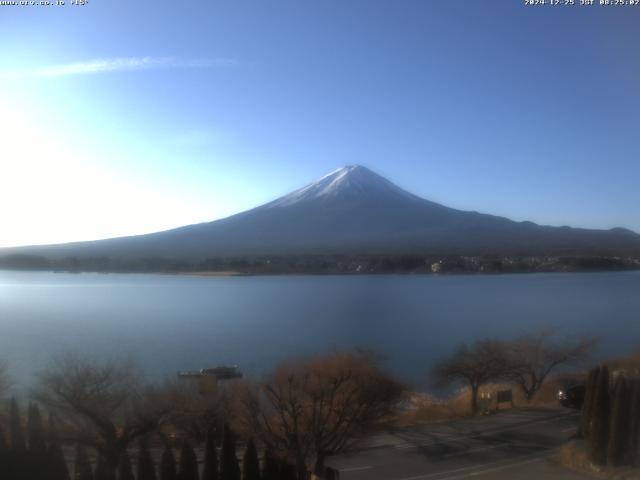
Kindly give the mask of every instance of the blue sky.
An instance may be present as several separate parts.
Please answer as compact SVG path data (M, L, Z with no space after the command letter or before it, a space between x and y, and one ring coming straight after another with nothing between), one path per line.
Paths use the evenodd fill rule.
M518 0L472 2L348 0L244 0L191 2L90 0L87 6L1 7L0 96L0 217L4 223L0 246L82 240L148 232L227 216L265 202L301 186L345 164L363 164L418 195L456 208L471 209L545 224L608 228L620 225L640 232L640 159L640 57L637 46L640 35L640 7L528 7Z

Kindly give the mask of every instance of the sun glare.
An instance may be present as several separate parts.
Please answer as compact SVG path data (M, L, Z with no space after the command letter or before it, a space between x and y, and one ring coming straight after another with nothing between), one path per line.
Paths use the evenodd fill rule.
M2 186L0 190L0 217L3 223L0 247L86 240L149 232L180 225L190 208L187 203L164 192L161 194L111 168L108 156L117 154L104 152L104 147L98 146L99 154L84 152L70 136L59 132L77 130L64 125L64 118L52 128L44 125L51 125L41 114L6 98L0 98L0 140L3 151L0 167Z

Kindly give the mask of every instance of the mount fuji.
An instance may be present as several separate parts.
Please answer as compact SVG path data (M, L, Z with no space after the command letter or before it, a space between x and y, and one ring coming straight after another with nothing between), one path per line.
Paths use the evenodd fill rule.
M72 256L80 259L103 257L130 259L155 257L192 260L227 256L342 254L516 255L523 256L552 255L640 255L640 235L622 228L604 230L543 226L528 222L517 222L501 217L449 208L409 193L367 168L358 165L343 167L300 189L264 205L223 219L145 235L57 245L3 249L0 254L32 254L54 259Z

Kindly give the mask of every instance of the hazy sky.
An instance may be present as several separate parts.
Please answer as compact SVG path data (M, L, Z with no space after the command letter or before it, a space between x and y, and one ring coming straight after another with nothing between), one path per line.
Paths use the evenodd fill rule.
M0 6L0 213L2 246L82 240L147 232L223 217L271 200L346 164L363 164L416 194L444 204L548 224L609 228L622 225L640 232L640 53L640 7L526 7L522 1L338 0L210 0L193 2L92 0L84 7L67 6Z

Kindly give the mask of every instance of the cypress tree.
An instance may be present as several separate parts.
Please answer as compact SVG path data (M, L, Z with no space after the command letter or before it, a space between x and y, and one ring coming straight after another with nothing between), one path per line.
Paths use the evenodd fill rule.
M21 421L19 408L16 399L12 397L11 401L10 412L10 426L11 448L12 451L17 454L23 454L26 450L25 439Z
M135 480L129 455L125 450L120 457L118 466L118 470L117 479L120 480Z
M177 480L176 464L172 449L168 445L163 452L161 457L160 468L160 480Z
M279 480L279 475L278 462L274 457L271 449L267 448L264 453L262 471L262 480Z
M218 461L214 433L210 431L207 434L205 443L204 464L202 475L202 480L219 480L218 469Z
M0 426L0 472L4 472L8 473L11 467L9 463L9 447L5 438L5 437L1 424Z
M46 478L49 474L49 464L47 450L47 444L40 414L40 410L37 405L30 403L27 409L27 447L28 453L17 454L22 457L22 469L26 477L41 478Z
M185 440L182 445L179 462L178 480L198 480L198 461L195 453L189 442Z
M629 465L635 465L638 459L638 450L640 439L640 380L635 380L629 385L630 394L629 417L629 430L628 447L626 453L626 459L625 463Z
M154 466L153 460L145 442L141 442L139 451L137 467L137 480L157 480L157 478Z
M607 457L607 463L612 466L619 466L624 463L627 446L629 438L629 424L628 407L629 403L628 394L627 383L623 375L619 375L617 379L614 394L614 398L611 418L610 435Z
M94 476L94 480L115 480L115 473L110 465L101 452L99 452L96 464L95 472Z
M609 381L609 373L608 368L605 364L600 369L597 379L597 389L593 401L591 425L589 429L588 448L588 456L593 463L603 466L606 462L608 447L610 420L610 404Z
M582 411L582 416L580 425L582 437L586 439L589 437L589 431L592 417L593 407L593 399L597 390L597 377L599 373L599 368L597 367L590 370L585 388L585 398Z
M90 462L85 448L82 445L78 444L76 446L75 459L74 476L74 480L93 480L93 474Z
M39 409L37 404L29 403L27 411L27 430L26 430L28 442L28 454L25 456L22 468L26 477L40 478L44 478L48 476L50 466L48 460L47 446L43 427Z
M3 429L2 430L2 425L0 425L0 455L6 455L9 450L9 446L6 440Z
M243 480L260 480L260 471L257 450L253 441L254 440L249 440L246 447L245 453L243 459Z
M236 453L236 448L235 439L233 434L229 427L225 424L224 431L221 457L220 480L240 480L240 469Z
M56 424L53 415L49 413L48 422L48 433L47 431L49 442L47 452L50 475L50 480L70 480L68 468L62 447L59 440Z
M8 452L9 448L9 447L1 425L0 426L0 453Z
M280 460L279 463L279 473L278 480L297 480L298 477L295 466L284 460Z
M28 444L30 452L36 454L44 454L46 451L46 446L45 435L39 408L37 404L30 404L29 406L27 424Z

